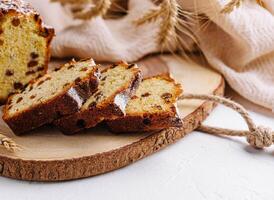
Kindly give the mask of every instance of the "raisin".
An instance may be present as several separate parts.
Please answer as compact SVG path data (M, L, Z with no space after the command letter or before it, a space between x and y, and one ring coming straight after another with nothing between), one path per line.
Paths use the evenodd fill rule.
M91 102L93 103L90 103L88 107L91 108L95 107L96 106L96 102Z
M38 82L37 86L39 86L44 83L45 80L41 80L43 81Z
M147 92L141 95L143 97L147 97L151 95L151 94Z
M104 76L101 80L101 81L105 81L107 77L108 76Z
M145 118L143 121L143 124L148 125L152 124L151 123L151 120L149 118Z
M0 28L0 34L2 34L4 32L3 29Z
M100 91L99 91L93 96L95 97L102 96L102 92Z
M37 79L42 77L44 75L40 74L36 77Z
M75 65L71 65L67 68L70 69L71 69L75 67Z
M37 95L34 95L30 96L30 99L34 99L36 96Z
M159 105L153 105L153 108L155 108L159 110L162 110L162 107Z
M12 25L16 27L20 25L20 19L16 18L14 18L11 23L12 23Z
M23 99L23 97L19 97L16 102L17 103L21 102Z
M80 128L85 128L86 124L85 120L81 119L79 119L76 124L78 124L76 125Z
M7 69L5 73L6 76L10 76L14 75L14 71L12 70Z
M56 72L58 71L62 68L58 67L53 70Z
M133 99L138 99L138 96L135 95L130 98L132 99L135 100Z
M70 84L71 83L66 83L63 85L63 89L64 88Z
M28 67L33 67L38 65L38 62L33 60L28 63Z
M39 57L40 56L36 53L34 52L33 51L30 55L32 59L35 59Z
M35 71L33 70L29 71L28 71L24 74L26 75L30 75L35 73Z
M32 84L29 88L29 90L30 92L33 88Z
M4 41L0 39L0 46L4 44Z
M85 67L80 70L82 71L87 71L88 69L89 68Z
M126 68L130 69L133 68L136 64L131 64Z
M99 100L103 95L104 94L100 91L101 92L97 92L94 96L96 100L96 101L100 101Z
M76 84L77 83L81 82L81 78L79 77L75 79Z
M46 68L43 66L41 66L37 68L37 71L42 71Z
M46 81L51 80L51 77L48 77L44 80Z
M18 89L22 89L23 88L23 84L20 82L16 82L12 85L15 87L13 88L17 90Z
M161 98L165 100L166 103L169 103L170 102L170 98L172 98L172 94L170 93L165 93L161 95Z

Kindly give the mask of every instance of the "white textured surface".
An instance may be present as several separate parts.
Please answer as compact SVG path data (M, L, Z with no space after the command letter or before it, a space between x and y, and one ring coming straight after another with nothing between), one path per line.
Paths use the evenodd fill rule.
M96 200L100 199L123 200L134 199L138 200L143 199L189 199L196 200L206 199L213 200L248 199L273 200L274 194L273 186L274 174L274 147L264 151L254 150L248 146L244 139L236 138L227 138L217 137L196 132L165 149L130 166L107 174L71 182L53 183L39 183L18 181L0 177L0 199L19 200L26 200L30 199L49 200L55 199L62 200L77 200L91 198ZM237 129L245 128L243 121L236 113L222 106L218 106L207 121L208 124L217 125L224 127L233 127ZM274 119L272 114L265 115L252 112L252 116L256 123L272 127L274 130ZM253 109L250 103L246 105Z

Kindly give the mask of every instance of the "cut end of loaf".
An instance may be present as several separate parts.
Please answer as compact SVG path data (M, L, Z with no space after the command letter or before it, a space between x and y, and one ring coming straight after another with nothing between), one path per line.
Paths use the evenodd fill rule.
M18 0L1 0L0 3L0 77L0 101L4 102L7 98L9 94L22 89L29 81L42 75L46 72L50 55L49 46L54 34L54 30L43 25L42 21L38 13L35 12L28 4Z
M31 82L24 90L11 96L4 108L4 113L3 118L15 133L25 132L51 122L56 119L65 115L68 115L78 111L87 99L98 86L98 81L99 75L98 69L93 60L89 59L84 61L77 62L73 61L57 69L50 73L46 74L40 78Z

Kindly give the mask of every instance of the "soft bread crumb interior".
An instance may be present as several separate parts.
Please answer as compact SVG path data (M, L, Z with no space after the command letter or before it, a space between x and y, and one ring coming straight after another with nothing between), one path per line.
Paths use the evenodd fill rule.
M1 32L0 37L0 99L4 99L8 96L10 92L15 91L14 84L25 85L31 80L39 75L44 73L45 69L45 60L47 53L47 39L39 35L38 28L39 28L33 17L29 15L13 15L9 14L1 18L0 25ZM31 61L33 61L30 68L28 66Z
M130 87L133 79L135 79L136 74L138 70L137 71L137 66L131 67L133 68L128 69L128 65L124 64L121 64L113 68L109 68L108 70L101 73L101 79L98 87L98 91L91 96L82 107L82 110L88 109L90 106L94 105L99 106L103 103L108 101L114 97L121 89Z
M19 111L20 112L38 104L44 103L68 90L75 81L77 79L81 79L88 76L87 74L91 73L94 69L95 64L93 60L84 61L75 63L71 63L67 64L57 71L53 71L52 73L47 74L40 78L33 84L29 84L23 92L19 94L14 95L11 100L11 106L9 109L9 115L12 115Z
M171 108L176 101L178 97L182 92L180 86L177 84L164 78L154 77L155 78L150 78L142 81L139 87L136 92L136 95L132 97L128 104L126 108L127 115L138 115L144 113L148 113L152 114L170 111Z

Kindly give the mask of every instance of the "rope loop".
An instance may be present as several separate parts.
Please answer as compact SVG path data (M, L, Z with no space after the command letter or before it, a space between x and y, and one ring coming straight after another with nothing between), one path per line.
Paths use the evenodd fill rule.
M218 135L235 136L246 137L248 143L255 148L263 149L262 148L271 146L274 142L274 132L270 128L262 126L256 126L249 114L245 108L239 104L235 102L220 96L213 95L193 94L184 94L178 98L178 100L195 99L200 100L204 100L222 104L228 107L233 109L241 115L245 121L248 127L249 131L240 131L236 130L213 127L201 125L197 130L211 134ZM5 148L10 151L14 151L22 148L16 144L12 139L0 133L0 146L6 147Z
M213 102L222 104L234 110L240 114L243 118L245 121L247 125L249 130L247 131L239 131L230 129L226 129L201 125L197 130L211 134L218 135L235 136L246 137L248 143L255 148L261 149L265 147L270 147L274 142L274 133L270 128L262 126L256 126L249 114L245 108L239 104L233 101L220 96L213 95L193 94L184 94L178 98L180 99L178 100L193 99L212 101Z

